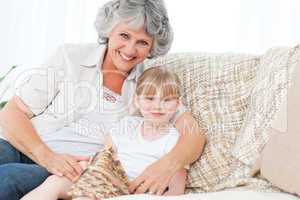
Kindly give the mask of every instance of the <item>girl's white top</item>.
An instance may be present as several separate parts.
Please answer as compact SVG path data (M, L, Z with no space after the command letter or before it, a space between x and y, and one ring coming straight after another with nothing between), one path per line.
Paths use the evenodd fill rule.
M179 135L178 131L172 126L165 132L163 136L157 139L151 141L144 139L141 133L141 130L143 122L143 118L141 117L128 116L123 118L120 122L114 125L109 131L112 139L113 144L117 152L117 156L125 170L130 180L132 180L142 173L145 168L159 159L169 152L173 148L177 142Z

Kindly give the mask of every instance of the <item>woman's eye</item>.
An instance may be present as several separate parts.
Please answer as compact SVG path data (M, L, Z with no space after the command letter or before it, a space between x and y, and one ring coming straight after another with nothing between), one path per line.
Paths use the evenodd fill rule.
M139 41L139 43L143 46L148 46L148 42L144 41Z
M129 35L125 33L122 33L120 34L121 38L125 39L129 39Z

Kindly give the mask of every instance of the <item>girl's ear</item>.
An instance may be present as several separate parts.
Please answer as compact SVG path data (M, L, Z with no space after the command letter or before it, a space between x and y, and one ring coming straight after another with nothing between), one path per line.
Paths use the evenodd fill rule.
M177 102L177 109L181 107L183 105L181 99L178 99Z
M182 104L183 106L182 101L180 97L178 100L178 106L182 106Z

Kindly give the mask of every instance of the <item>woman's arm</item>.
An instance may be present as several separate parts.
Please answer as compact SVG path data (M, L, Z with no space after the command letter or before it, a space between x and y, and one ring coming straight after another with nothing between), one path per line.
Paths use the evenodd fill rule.
M200 128L197 122L189 112L185 112L176 121L175 125L181 136L178 141L174 148L167 154L162 158L145 169L144 172L131 183L129 188L131 193L145 193L147 190L152 191L157 191L156 194L161 195L165 190L174 174L185 166L193 162L198 159L202 152L205 144L205 137Z
M175 124L176 129L179 131L180 135L178 142L174 148L172 149L168 155L170 158L172 164L173 162L176 169L180 169L187 165L191 164L199 158L204 148L206 140L206 138L204 134L199 126L197 121L194 118L190 112L185 112L178 118Z
M9 101L6 105L0 112L0 123L3 128L3 133L7 140L17 149L23 153L37 163L44 167L50 172L57 175L63 175L72 180L80 174L82 170L77 161L80 160L85 160L88 158L83 158L75 157L67 155L56 154L50 150L46 144L41 140L33 126L30 119L33 115L32 113L22 101L19 97L15 96L14 98Z
M187 176L187 172L186 169L182 169L175 173L175 174L171 179L169 184L168 189L165 193L162 194L165 196L176 195L180 195L184 194L185 190L186 180Z
M22 152L34 161L38 162L37 156L33 153L35 153L34 149L42 148L42 142L38 136L31 123L30 120L34 114L24 105L19 97L15 96L13 99L9 100L5 106L0 112L0 123L4 130L3 133L6 138L14 147ZM25 144L30 143L30 146ZM27 132L29 134L23 134Z

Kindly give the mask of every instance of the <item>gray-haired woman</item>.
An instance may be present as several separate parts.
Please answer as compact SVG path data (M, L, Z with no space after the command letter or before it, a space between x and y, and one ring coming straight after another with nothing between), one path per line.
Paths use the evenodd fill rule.
M142 62L147 58L154 58L167 53L171 45L173 36L163 0L112 0L105 4L99 11L95 24L99 35L99 45L64 45L40 68L24 74L24 82L18 89L15 95L0 113L0 122L4 139L0 139L0 199L19 199L28 192L40 184L51 174L63 176L71 180L76 179L83 171L78 161L86 160L103 147L104 132L110 125L124 116L134 112L132 100L137 78L144 70ZM146 168L142 174L130 184L130 192L143 193L149 190L161 195L165 190L171 178L177 171L198 158L202 151L205 141L200 129L191 114L181 107L174 119L175 126L181 134L179 141L172 151L158 161Z

